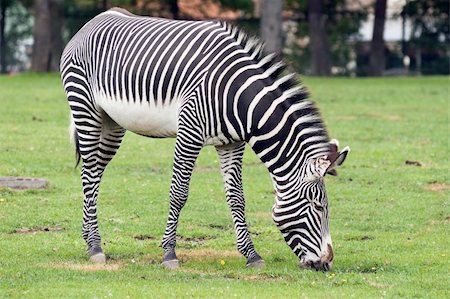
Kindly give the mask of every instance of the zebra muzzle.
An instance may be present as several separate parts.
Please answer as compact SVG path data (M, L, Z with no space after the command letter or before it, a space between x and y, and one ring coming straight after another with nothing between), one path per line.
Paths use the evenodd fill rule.
M330 262L314 261L305 261L301 260L299 263L299 267L302 269L313 270L320 271L324 271L324 272L332 270L331 269L332 263Z
M317 271L330 271L332 267L332 263L334 256L331 244L327 244L327 253L321 256L320 260L316 261L308 261L304 259L301 259L299 263L299 267L302 269L313 269Z

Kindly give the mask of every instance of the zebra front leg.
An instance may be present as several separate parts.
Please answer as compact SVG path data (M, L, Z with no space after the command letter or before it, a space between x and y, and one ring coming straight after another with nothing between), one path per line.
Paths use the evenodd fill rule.
M176 231L180 213L187 200L190 179L195 163L195 161L202 147L202 143L198 141L192 142L191 138L195 138L194 134L190 131L188 135L180 131L177 135L174 158L173 171L170 193L170 208L164 236L162 242L164 253L162 265L166 268L171 270L179 268L179 262L175 253L176 241Z
M240 143L221 147L219 146L216 147L219 157L221 171L223 176L224 184L228 206L230 207L236 234L238 251L247 258L247 267L262 268L266 265L264 261L255 250L247 227L245 213L245 202L242 185L242 160L245 148L245 143Z

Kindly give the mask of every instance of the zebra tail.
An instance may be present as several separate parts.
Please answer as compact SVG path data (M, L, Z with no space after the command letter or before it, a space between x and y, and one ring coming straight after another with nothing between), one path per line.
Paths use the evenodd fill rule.
M75 169L79 165L81 158L79 142L78 135L73 118L71 117L69 129L69 135L70 141L75 147L75 152L76 162Z

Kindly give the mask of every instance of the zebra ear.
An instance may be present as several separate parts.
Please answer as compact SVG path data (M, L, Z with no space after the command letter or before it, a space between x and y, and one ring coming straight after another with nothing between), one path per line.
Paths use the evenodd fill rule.
M309 167L306 168L306 172L304 178L305 181L313 181L325 176L327 174L336 176L337 174L336 167L341 165L346 159L347 155L350 151L350 147L345 147L342 151L338 152L338 144L337 140L332 140L330 143L330 150L328 155L321 156L317 158L309 160Z
M306 168L306 172L304 178L305 181L315 181L319 179L325 175L327 170L331 164L332 163L328 160L327 156L322 156L317 158L309 160L309 167Z
M328 159L330 162L330 166L327 168L326 173L335 176L337 175L336 167L342 165L351 149L347 145L343 150L339 152L338 149L338 144L337 140L333 139L330 143L330 153L328 157Z
M325 175L327 171L331 165L331 163L327 157L328 156L322 156L324 157L319 157L316 161L316 169L322 178Z

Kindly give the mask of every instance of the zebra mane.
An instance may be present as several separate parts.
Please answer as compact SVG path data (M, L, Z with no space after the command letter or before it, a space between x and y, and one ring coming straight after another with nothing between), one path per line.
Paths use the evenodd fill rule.
M264 72L269 72L269 77L274 81L278 80L282 83L277 87L283 92L281 93L289 92L289 96L283 101L289 106L302 102L307 102L306 108L309 114L318 118L320 121L314 124L315 127L322 127L324 136L329 141L328 131L324 123L320 112L314 102L309 99L310 94L304 86L297 73L289 71L287 63L282 60L280 53L276 53L264 54L264 48L265 44L257 37L252 36L243 30L225 21L220 21L221 24L232 36L249 55L255 57L255 64L267 61L261 65Z
M288 68L287 63L282 60L280 53L275 53L265 54L264 51L265 44L258 37L252 36L243 30L228 22L224 21L220 21L221 24L226 30L230 32L232 36L249 55L255 57L255 63L261 63L264 59L267 62L261 65L264 72L271 70L270 71L270 78L274 81L278 79L285 78L279 88L283 90L288 90L294 87L300 87L297 92L293 97L297 102L309 99L309 93L300 80L295 72L286 72Z

